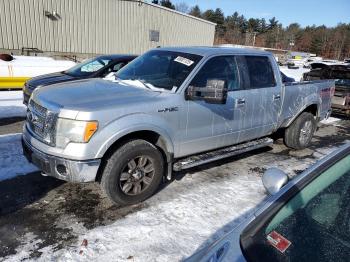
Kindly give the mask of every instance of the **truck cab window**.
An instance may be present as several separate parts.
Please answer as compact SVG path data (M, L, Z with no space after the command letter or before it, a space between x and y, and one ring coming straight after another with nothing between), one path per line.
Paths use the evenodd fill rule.
M250 82L250 88L261 88L272 87L276 86L276 80L275 82L274 72L269 59L267 56L246 56L245 58L246 60Z
M203 87L207 86L207 81L211 79L217 79L226 81L227 86L229 91L236 90L240 88L239 81L237 66L234 56L220 56L212 58L206 62L204 66L200 69L196 76L192 80L190 86Z

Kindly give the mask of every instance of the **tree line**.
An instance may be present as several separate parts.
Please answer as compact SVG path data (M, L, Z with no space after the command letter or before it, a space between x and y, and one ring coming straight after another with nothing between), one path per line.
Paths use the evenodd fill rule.
M213 22L217 24L216 28L214 44L232 44L256 46L307 52L313 53L326 58L340 60L350 57L350 24L340 23L334 27L328 27L324 25L318 26L313 25L311 26L302 27L297 23L292 23L285 27L274 17L267 20L263 18L247 18L242 14L235 12L231 15L225 16L223 12L220 8L203 10L197 5L190 8L185 2L174 5L170 0L153 0L152 3L161 5L165 7L189 14L193 16Z

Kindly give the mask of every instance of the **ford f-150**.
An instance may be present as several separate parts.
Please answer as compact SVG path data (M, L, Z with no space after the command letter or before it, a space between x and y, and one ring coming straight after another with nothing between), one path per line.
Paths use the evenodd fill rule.
M82 80L58 84L39 88L34 91L29 102L27 118L23 131L23 147L26 157L41 169L44 174L68 181L75 182L99 181L103 190L112 201L119 204L130 204L145 200L156 191L163 178L171 178L172 172L181 170L269 145L274 141L269 137L277 131L283 131L285 145L295 149L301 149L308 146L317 127L317 123L330 115L331 96L334 91L334 81L318 81L299 83L282 83L280 71L272 54L258 50L210 47L155 48L138 57L115 74L105 79Z

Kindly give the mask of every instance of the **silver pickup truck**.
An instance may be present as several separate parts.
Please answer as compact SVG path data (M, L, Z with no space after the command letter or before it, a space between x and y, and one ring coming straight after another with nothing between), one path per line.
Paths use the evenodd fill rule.
M208 47L184 47L182 48L159 48L151 50L134 60L117 73L105 79L82 80L43 87L34 91L29 102L27 118L23 132L23 149L28 160L38 166L44 174L68 181L75 182L99 181L103 190L112 201L119 204L132 204L150 197L157 189L164 177L170 179L172 172L181 170L269 145L274 141L269 137L278 130L283 131L285 144L293 149L301 149L308 146L319 122L330 114L331 97L334 90L334 81L319 81L300 83L282 83L280 71L272 54L258 50Z

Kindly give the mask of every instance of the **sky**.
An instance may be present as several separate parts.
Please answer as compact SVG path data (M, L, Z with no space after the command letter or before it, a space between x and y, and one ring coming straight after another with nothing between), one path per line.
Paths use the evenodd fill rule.
M285 27L291 23L296 22L304 27L308 25L325 25L331 27L336 25L341 22L350 23L350 0L269 0L198 0L172 0L172 4L185 3L191 7L197 4L202 10L210 9L221 8L226 16L232 14L236 11L248 18L264 18L267 20L275 16L278 21Z

